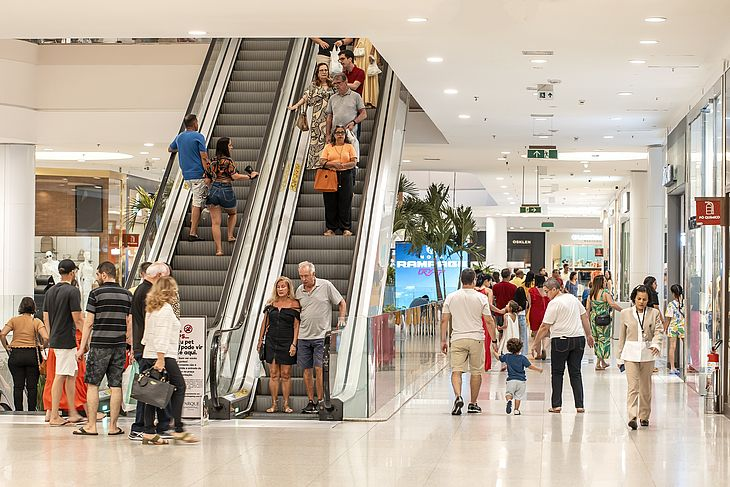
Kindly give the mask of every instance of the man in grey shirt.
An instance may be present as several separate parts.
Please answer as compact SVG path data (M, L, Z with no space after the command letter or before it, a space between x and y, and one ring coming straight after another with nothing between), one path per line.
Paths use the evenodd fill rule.
M303 370L304 382L309 402L301 412L307 414L317 414L317 408L314 402L314 387L312 369L314 368L316 375L316 385L318 402L323 400L323 372L322 365L324 349L324 339L327 331L331 329L332 317L332 307L336 304L339 308L339 322L344 323L347 307L346 303L340 293L330 281L315 277L315 266L311 262L303 261L298 266L298 272L302 283L297 289L295 295L301 306L299 335L297 346L297 363Z
M333 128L339 126L343 127L354 135L359 124L367 118L364 102L359 94L353 91L348 87L346 74L341 73L333 75L333 84L336 90L335 94L330 97L326 110L326 141L330 143ZM352 141L348 138L347 142L353 144L359 161L359 142L355 136Z

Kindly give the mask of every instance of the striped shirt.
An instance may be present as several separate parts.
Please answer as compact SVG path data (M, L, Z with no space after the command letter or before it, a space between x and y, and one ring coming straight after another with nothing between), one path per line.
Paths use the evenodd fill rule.
M94 321L92 329L90 346L101 348L124 347L126 343L127 323L127 316L131 315L132 294L114 282L105 283L90 292L87 305L86 312L94 314Z

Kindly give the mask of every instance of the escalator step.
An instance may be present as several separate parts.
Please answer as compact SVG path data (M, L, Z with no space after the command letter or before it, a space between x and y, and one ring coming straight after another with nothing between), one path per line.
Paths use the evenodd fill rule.
M203 286L218 285L222 286L227 275L227 271L212 271L207 269L203 270L182 270L176 269L174 273L176 280L184 282L188 285Z
M181 316L196 317L203 316L207 317L209 327L216 313L218 305L218 300L212 301L181 301Z
M269 119L269 114L222 114L218 116L217 126L223 127L228 126L244 126L248 125L255 126L261 126L266 127Z
M277 50L285 52L288 48L290 41L288 38L244 38L241 44L241 48L242 52L259 51L263 50L270 51L275 51Z
M267 127L260 125L246 125L244 126L215 126L213 133L213 138L225 137L239 138L256 137L263 138ZM225 132L221 129L225 128Z
M251 60L270 61L276 60L279 61L284 61L286 58L286 51L272 50L251 50L244 52L239 52L237 59L239 61Z
M233 71L231 75L231 80L234 81L278 81L280 77L280 72L270 71Z
M315 263L317 275L329 280L334 279L349 279L352 267L350 263L342 265L335 265L327 263ZM298 276L298 264L285 264L283 275L290 276Z
M204 270L203 272L211 270L216 271L228 271L229 259L212 255L206 252L204 255L183 255L177 254L173 256L172 262L171 266L173 270L173 277L175 274L176 270ZM212 245L211 241L208 245Z
M346 237L339 235L329 237L321 235L293 235L290 240L290 248L295 249L313 249L336 250L343 250L354 251L356 240L355 236ZM178 242L179 245L184 242ZM321 227L324 228L324 223Z
M268 60L266 61L245 59L240 61L236 61L234 65L234 71L273 71L277 72L277 77L283 67L283 60Z
M254 94L258 93L264 96L271 96L272 103L279 83L277 79L276 81L230 81L228 85L228 93L241 93Z
M271 110L271 103L261 102L245 102L241 103L237 102L223 102L219 114L238 114L242 113L251 114L264 114L268 116Z
M272 104L275 98L275 92L262 92L246 91L244 92L228 90L224 96L223 103L262 103L264 102Z
M325 222L325 213L323 205L319 207L301 207L296 209L295 218L295 224L298 222ZM352 209L351 217L352 215L353 222L357 221L359 213L359 206Z
M208 301L217 303L220 299L220 288L223 284L222 281L219 285L199 286L191 286L189 285L179 286L179 292L181 301Z
M292 249L288 251L285 260L285 264L297 264L304 261L308 261L312 262L316 265L320 262L327 262L331 263L352 265L352 250L334 250L313 248L313 249L304 250ZM298 277L292 274L288 277ZM320 277L326 278L325 275Z

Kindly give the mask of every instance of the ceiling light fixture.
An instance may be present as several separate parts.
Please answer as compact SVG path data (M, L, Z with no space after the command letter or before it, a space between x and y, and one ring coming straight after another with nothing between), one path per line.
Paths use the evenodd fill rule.
M643 45L655 45L659 43L659 41L655 40L640 40L639 43Z
M620 161L644 160L648 159L648 152L617 152L603 151L599 152L595 152L560 152L558 156L558 160L565 161L573 161L578 162L585 161L598 162L613 161L611 162Z
M585 173L589 173L592 171L588 169L584 169L583 172Z
M505 177L496 177L495 179L500 181L505 179L503 178Z
M207 35L207 32L202 30L192 30L188 31L188 34L192 36L203 36Z
M83 161L102 161L131 159L133 156L129 154L122 153L102 152L55 152L51 153L45 152L36 152L36 160L57 161L78 161L83 159Z
M147 143L142 144L146 147L153 147L154 145L154 143L147 142Z
M413 162L409 159L404 159L403 158L402 163L408 163Z
M419 17L412 17L407 19L407 21L411 23L424 23L428 21L428 19L427 18Z
M613 117L609 120L614 121L619 121L623 119L620 117Z
M502 189L505 189L509 186L503 185L499 187Z
M435 57L429 57L425 60L430 63L441 63L443 62L443 58L434 56Z
M538 137L538 138L543 139L547 139L550 137L547 135L541 135L539 136Z
M644 19L645 22L650 23L662 23L667 21L667 18L658 16L651 16L653 17L648 17Z
M531 60L531 63L536 64L543 64L547 63L547 60L543 59L535 59Z
M506 196L509 196L511 194L507 192L502 193Z
M462 114L458 115L458 118L463 119L470 119L471 117L470 115L466 114Z
M151 160L154 161L159 161L160 159L160 157L152 157Z
M501 154L506 155L508 155L512 153L509 151L502 151Z
M646 62L645 60L635 59L628 61L632 64L636 64L638 65L642 64L645 64Z
M444 94L450 95L454 95L459 93L457 89L445 89L443 90Z
M151 154L147 151L142 151L138 153L141 155L147 155Z
M626 91L622 91L617 93L618 96L630 96L634 94L631 92Z
M615 137L612 135L604 135L603 138L606 139L612 139Z
M45 148L41 150L45 151L52 151L55 149L49 148Z

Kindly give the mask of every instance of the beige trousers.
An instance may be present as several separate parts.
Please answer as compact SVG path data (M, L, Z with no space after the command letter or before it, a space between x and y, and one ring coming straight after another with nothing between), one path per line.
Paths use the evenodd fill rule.
M635 362L625 361L625 368L628 383L627 406L628 416L629 420L637 418L641 420L649 420L651 412L652 390L652 374L654 367L654 361L644 362Z

